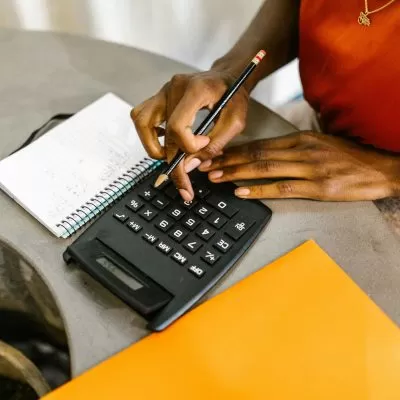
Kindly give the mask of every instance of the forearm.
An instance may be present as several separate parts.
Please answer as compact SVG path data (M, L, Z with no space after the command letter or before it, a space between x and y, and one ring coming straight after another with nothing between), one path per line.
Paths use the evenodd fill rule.
M256 86L258 82L276 70L285 65L297 57L298 39L298 22L299 16L300 0L266 0L251 23L238 41L228 53L214 63L212 68L225 71L233 75L238 75L250 60L259 50L264 49L268 52L265 59L246 82L246 86L249 92Z

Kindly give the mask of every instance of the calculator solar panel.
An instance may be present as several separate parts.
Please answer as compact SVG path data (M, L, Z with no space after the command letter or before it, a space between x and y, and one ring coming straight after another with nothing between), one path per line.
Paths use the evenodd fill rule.
M233 193L236 186L231 183L212 184L205 174L195 171L190 175L195 191L195 200L184 203L171 181L156 190L153 186L154 180L161 171L161 166L112 206L87 229L64 253L64 259L69 263L73 261L148 320L149 330L162 330L186 312L224 276L247 250L268 223L272 214L271 210L259 201L238 199Z

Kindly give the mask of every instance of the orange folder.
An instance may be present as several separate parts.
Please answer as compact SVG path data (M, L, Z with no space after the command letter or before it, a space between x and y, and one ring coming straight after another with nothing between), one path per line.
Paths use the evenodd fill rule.
M400 330L313 241L309 241L194 309L163 332L152 334L46 396L44 400L188 399L303 400L400 400Z

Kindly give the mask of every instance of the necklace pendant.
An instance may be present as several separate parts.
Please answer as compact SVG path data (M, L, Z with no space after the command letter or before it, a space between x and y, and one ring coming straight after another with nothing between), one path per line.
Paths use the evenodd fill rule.
M358 23L361 25L366 26L370 26L371 22L369 16L368 18L368 14L364 12L360 12L360 14L358 18Z

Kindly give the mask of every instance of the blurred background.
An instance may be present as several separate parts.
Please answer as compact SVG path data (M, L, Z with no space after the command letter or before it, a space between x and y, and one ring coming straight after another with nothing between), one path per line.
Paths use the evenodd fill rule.
M135 47L166 56L199 69L208 69L214 60L225 53L234 43L255 15L263 0L0 0L0 26L28 30L42 30L72 33L91 37ZM261 83L253 93L253 97L262 103L274 109L301 94L301 86L298 74L298 65L296 60Z

